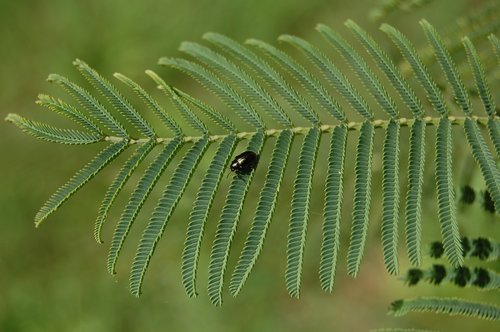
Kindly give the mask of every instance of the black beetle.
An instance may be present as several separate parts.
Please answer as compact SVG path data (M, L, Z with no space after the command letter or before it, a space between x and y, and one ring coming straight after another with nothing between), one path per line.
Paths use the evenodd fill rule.
M238 175L246 175L251 173L257 166L259 159L259 155L252 151L245 151L235 157L230 166L230 170L234 172Z

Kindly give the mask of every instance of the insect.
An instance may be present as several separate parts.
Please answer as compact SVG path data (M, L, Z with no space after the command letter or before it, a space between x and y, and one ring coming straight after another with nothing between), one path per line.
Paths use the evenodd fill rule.
M245 151L235 157L230 166L230 170L234 172L238 175L246 175L251 173L257 166L259 159L259 155L252 151Z

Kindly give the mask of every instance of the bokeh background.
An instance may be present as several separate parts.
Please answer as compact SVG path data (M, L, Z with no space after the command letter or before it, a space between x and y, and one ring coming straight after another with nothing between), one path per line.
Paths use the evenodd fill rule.
M335 289L331 295L321 291L317 275L319 256L321 213L320 199L313 200L300 300L289 298L284 280L286 240L291 184L298 151L293 151L279 205L262 255L241 294L235 299L226 293L222 308L212 307L206 295L206 268L217 215L210 219L202 253L198 286L200 295L197 299L189 299L182 288L180 273L180 257L188 213L203 171L196 173L174 216L158 248L146 278L142 298L133 298L128 291L128 274L136 242L159 193L155 190L140 215L119 263L117 276L110 276L106 271L107 246L120 209L113 209L105 231L105 245L96 245L92 233L98 205L119 164L114 163L56 212L37 230L33 224L33 217L46 198L98 151L99 147L66 147L38 141L5 122L0 122L0 331L361 331L381 327L412 327L451 331L493 331L498 325L473 319L457 318L428 314L412 314L401 319L385 315L389 303L397 298L425 295L459 296L494 301L496 294L479 293L472 289L459 290L455 287L435 287L424 285L408 289L399 279L387 275L384 270L379 237L380 211L380 148L374 156L374 198L369 238L360 274L356 281L345 275L345 256L350 217L349 202L345 206L342 244ZM315 42L321 39L314 30L315 23L324 23L349 36L342 23L350 17L371 33L384 45L390 45L377 29L380 23L368 20L370 11L379 1L291 0L185 0L99 1L34 0L12 1L1 0L0 5L0 114L2 118L11 112L56 123L60 121L34 104L37 94L41 92L64 96L59 89L44 81L49 73L60 73L81 84L86 84L71 64L75 58L83 59L107 77L118 71L131 77L154 93L155 87L144 74L145 69L156 69L169 83L199 94L201 90L195 82L174 70L159 68L156 64L158 57L180 55L176 48L184 40L201 41L201 35L208 31L220 32L241 41L251 37L275 43L276 37L283 33L295 34ZM417 21L424 17L441 30L486 2L482 1L435 1L424 8L410 13L397 12L383 19L408 34L417 45L423 45L423 36ZM499 222L475 205L459 212L460 229L467 235L499 234ZM425 191L425 236L429 239L438 239L432 168L428 170ZM459 147L464 143L460 138L455 141L456 178L463 179L464 174L477 188L483 188L478 172L463 160L468 153ZM250 220L244 217L234 243L229 272L243 243ZM269 157L269 146L255 178L249 197L255 197ZM320 159L314 183L324 180L324 160ZM130 183L118 199L117 206L124 203L133 187ZM346 201L352 198L352 179L346 179ZM221 208L226 181L216 199L215 208ZM407 146L402 142L402 170L406 164ZM401 270L409 267L402 248ZM157 187L162 188L169 175L168 169ZM250 210L257 202L249 200Z

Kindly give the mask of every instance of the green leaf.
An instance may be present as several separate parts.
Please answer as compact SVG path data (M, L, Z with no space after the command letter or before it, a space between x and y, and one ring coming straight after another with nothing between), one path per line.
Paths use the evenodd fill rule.
M416 266L420 266L421 262L421 214L422 190L425 161L425 124L423 120L417 119L411 127L408 168L408 184L406 200L406 223L405 230L408 255L411 263Z
M365 118L370 119L372 116L371 112L366 102L345 76L329 59L318 50L308 43L301 43L301 45L297 44L301 48L304 53L316 66L323 74L329 82L351 105L355 110ZM329 28L323 25L318 25L316 29L320 32ZM301 41L296 39L296 43Z
M472 42L466 37L461 40L462 41L466 50L468 60L474 76L475 83L483 104L485 110L489 117L488 122L488 127L491 139L493 141L497 155L500 155L500 132L498 126L498 121L495 120L496 110L495 100L492 98L484 69L480 61L479 56Z
M459 232L456 217L456 210L454 188L452 176L452 153L451 130L450 121L446 118L441 118L437 129L436 144L436 178L437 188L438 210L440 224L445 252L449 260L453 266L460 266L463 262L463 258Z
M130 289L132 294L136 296L140 296L143 279L157 244L164 232L166 226L180 198L184 192L191 177L204 152L209 144L208 136L204 136L201 140L196 141L180 162L174 171L157 204L146 228L144 231L133 262L130 279Z
M114 76L121 81L131 88L143 101L148 107L177 137L182 135L182 131L179 126L151 96L142 88L136 83L129 78L119 73L115 73ZM153 71L147 70L146 74L150 76L150 77L157 76Z
M95 223L94 232L94 237L98 243L102 243L101 231L110 208L123 187L134 171L155 145L155 140L149 140L148 142L138 147L134 153L125 163L118 173L109 187L100 206L97 219Z
M197 108L203 112L213 121L218 125L224 129L232 133L237 132L236 128L232 122L225 116L210 106L180 90L176 88L173 88L174 92L182 99L197 107Z
M302 84L317 101L320 106L340 121L345 121L346 117L337 101L329 94L328 90L324 87L320 81L310 74L304 73L304 79L301 80ZM279 37L279 40L288 43L302 51L311 59L323 58L317 49L305 41L297 37L288 35L283 35Z
M403 55L409 63L420 83L426 92L426 95L436 111L442 116L446 116L448 112L447 108L442 95L439 89L426 68L410 41L400 31L389 25L382 23L381 30L387 34L400 50Z
M393 275L398 275L398 233L399 211L399 123L392 120L389 123L386 132L383 151L383 184L382 189L383 193L382 201L383 201L382 224L381 230L384 261L387 271Z
M126 148L128 143L125 139L119 142L108 146L104 149L90 162L80 170L65 184L56 191L41 208L35 217L35 224L37 227L53 212L64 202L108 164Z
M230 292L234 297L239 293L250 273L262 249L275 207L281 183L293 137L292 131L288 130L283 130L278 137L274 148L266 177L260 196L251 228L247 236L244 247L241 253L237 264L233 272L229 287Z
M457 268L434 263L432 266L426 269L410 269L402 279L410 286L416 285L422 281L438 286L446 284L453 284L459 287L474 287L478 290L484 291L488 290L500 290L500 275L495 270L482 267L478 267L462 266Z
M354 203L353 207L351 237L347 257L348 273L355 278L359 270L360 264L364 250L368 226L371 194L371 167L373 146L374 134L374 128L371 122L365 121L362 126L356 152L355 181Z
M266 172L265 180L256 187L260 192L254 211L246 211L244 202L254 174L233 174L211 249L208 273L208 297L216 305L221 305L225 273L241 215L253 220L229 283L229 290L232 295L238 294L249 277L261 252L272 220L294 135L304 135L291 202L292 207L287 242L286 288L292 296L299 297L309 217L313 175L316 168L324 167L324 216L319 273L321 287L330 293L333 289L340 244L340 219L342 214L344 169L349 131L360 131L357 145L347 151L356 155L355 167L344 176L355 176L353 204L347 204L352 215L351 236L347 254L347 271L354 277L359 271L367 237L372 199L371 178L382 158L382 189L379 200L382 204L381 240L385 264L389 273L398 274L399 164L399 127L410 126L407 197L406 202L406 245L411 264L421 264L421 218L425 157L426 125L437 126L436 157L429 162L436 170L437 202L444 249L456 272L463 259L480 255L477 250L468 248L459 235L456 214L452 160L452 140L458 142L464 133L451 130L451 125L464 126L465 134L496 208L500 205L500 173L497 159L500 149L500 132L496 106L488 86L486 71L482 66L478 53L468 38L462 39L469 63L461 62L459 72L450 55L459 50L457 40L448 45L426 21L421 22L430 45L420 56L402 33L387 25L381 27L399 49L417 77L404 79L406 63L401 70L365 31L350 20L346 24L367 51L362 56L354 46L326 26L320 24L316 29L337 48L351 66L345 67L347 76L335 65L336 59L312 44L298 37L283 35L278 39L295 47L303 54L289 53L263 42L251 39L246 43L257 47L261 53L221 35L210 33L203 37L210 42L208 47L193 43L183 43L180 48L196 58L194 62L175 58L162 58L159 62L182 70L204 85L228 106L218 110L197 98L170 85L151 70L145 71L172 100L187 124L203 134L185 136L180 127L161 105L133 80L117 73L113 75L130 88L146 106L172 132L163 137L156 137L152 128L142 117L117 89L82 61L74 62L98 92L104 95L105 104L81 87L58 75L50 75L49 80L57 83L74 96L78 104L73 106L53 97L39 95L38 104L67 117L83 128L62 129L10 114L7 119L36 137L63 144L84 144L106 141L114 144L107 147L53 195L36 216L37 225L126 148L133 145L137 147L128 158L124 159L101 204L94 231L96 239L100 240L103 223L121 190L146 157L153 159L138 175L139 180L123 208L112 237L107 268L113 272L128 234L147 199L168 166L173 170L145 230L134 258L130 280L131 293L139 295L150 260L200 160L211 142L219 142L218 148L210 152L211 161L206 170L191 211L182 258L182 282L189 296L197 296L196 277L206 223L224 173L239 140L250 139L247 149L260 153L268 136L276 137L269 165L261 165L256 170ZM431 58L433 47L447 81L439 87L423 63ZM413 85L418 81L439 117L425 116L423 106ZM328 157L323 156L323 164L315 165L322 135L332 131ZM386 93L393 88L413 114L400 120L392 94ZM445 101L452 93L466 116L450 116ZM371 106L364 98L367 92L389 115L389 120L372 113ZM500 249L477 238L477 246L488 247L482 256L494 261ZM472 114L472 98L480 97L487 114L480 117ZM467 90L458 76L469 69L477 89ZM384 142L374 150L375 129L386 129ZM493 155L489 143L483 139L481 126L487 126L497 154ZM186 143L191 144L187 154L169 166L178 150ZM130 122L139 132L139 137L129 136L122 121ZM355 119L347 119L341 107L345 104L356 111ZM491 22L468 36L472 39L497 24ZM359 76L362 85L353 85L347 78L352 72ZM493 46L500 48L497 37L490 36ZM336 119L322 123L328 113ZM120 114L116 120L111 109L116 108ZM220 132L208 134L214 124ZM380 71L386 75L385 81L379 79ZM156 156L148 156L157 145ZM372 154L378 162L372 165ZM377 72L369 60L378 66Z
M176 68L185 72L197 80L203 85L215 92L219 98L240 115L240 117L255 128L263 128L264 126L262 119L260 117L246 100L240 95L229 85L214 74L198 64L182 59L174 59L165 57L158 60L159 64Z
M82 74L97 90L101 92L112 105L136 128L142 133L148 137L152 138L156 136L152 127L133 107L119 92L114 86L101 76L93 69L89 67L86 63L78 59L75 59L74 64Z
M495 206L496 211L500 214L500 172L494 159L490 152L488 147L481 134L479 127L475 121L467 118L464 125L465 133L470 146L472 150L472 153L476 161L479 165L485 181L486 186L489 191Z
M307 102L283 77L280 73L260 57L250 50L231 39L223 35L212 33L206 33L204 38L220 47L224 50L236 56L241 58L243 63L261 76L264 81L287 101L292 108L300 114L306 114L311 107Z
M358 113L366 119L372 119L373 115L368 105L357 89L355 88L347 78L329 59L324 56L318 56L319 52L314 52L310 55L316 55L314 58L310 57L315 63L318 68L322 71L333 87L337 89L341 95L345 98ZM329 40L329 34L333 31L327 26L322 24L318 24L315 29L321 33L326 40Z
M229 255L231 243L237 227L237 223L243 207L243 202L252 178L255 171L250 174L242 176L235 176L232 181L230 186L217 228L215 237L212 246L208 271L208 295L210 300L214 305L219 306L222 304L222 296L223 280L227 262ZM258 131L251 137L246 150L254 151L255 153L259 153L263 145L265 137L264 132Z
M176 138L164 146L162 151L158 155L150 164L140 179L129 199L116 226L112 239L108 255L107 267L109 272L114 274L117 260L121 249L131 227L145 201L156 184L159 178L182 143L181 139Z
M472 107L465 87L459 75L457 68L439 35L433 27L425 20L421 20L420 24L424 30L427 38L434 50L437 59L448 81L452 87L455 100L467 116L471 116Z
M169 96L173 99L174 103L181 114L190 126L194 129L200 132L204 135L208 135L208 130L204 123L195 115L187 105L170 86L169 86L157 75L153 72L149 72L148 75L157 83L160 90L162 90Z
M380 47L369 35L354 22L351 20L347 20L345 24L356 36L374 59L381 70L386 76L400 95L407 106L417 118L421 118L423 114L423 107L419 99L412 88L404 78L400 71L385 52Z
M287 246L287 258L286 281L287 289L291 296L299 298L302 267L306 237L306 233L309 214L310 196L312 187L313 173L321 136L319 128L313 127L307 133L304 139L299 158L297 173L294 185L291 207L291 214Z
M5 120L12 123L25 132L37 138L55 143L73 145L77 145L90 144L102 141L102 137L100 134L83 132L78 130L57 128L49 125L24 118L16 114L9 113Z
M468 60L474 77L475 83L483 104L486 112L489 117L494 117L496 107L494 99L492 98L484 69L480 61L477 51L472 43L469 38L465 37L462 41L465 48Z
M276 71L263 60L255 55L252 51L233 40L225 36L215 33L205 33L203 38L216 45L224 51L231 53L241 58L244 65L257 72L261 75L266 78L264 81L274 87L278 87L277 91L285 91L285 95L290 95L289 91L290 87ZM274 100L265 97L266 100L256 100L256 102L261 103L273 118L285 127L291 127L292 123L285 111L278 104L266 109L265 104L275 104ZM259 91L261 88L263 93L268 94L261 86L256 86ZM249 75L249 79L253 80Z
M234 85L244 92L246 96L260 106L262 110L268 113L281 124L288 127L291 126L291 121L282 108L270 94L265 90L247 73L223 56L215 52L204 46L195 43L187 42L183 42L180 47L180 50L190 55L208 65L212 67L232 81Z
M397 118L399 116L394 102L368 65L361 57L341 36L330 29L323 28L321 31L328 42L338 50L352 69L356 72L358 76L377 101L383 110L393 119Z
M58 99L51 97L47 95L39 94L38 97L37 104L41 105L57 113L65 116L84 127L88 130L97 135L104 136L100 128L90 119L85 115L72 106Z
M107 128L121 137L129 137L123 126L116 120L100 102L87 91L75 84L71 82L66 78L56 74L51 74L48 78L48 82L55 82L61 86L77 100L79 104L83 107L96 119Z
M279 64L291 74L307 89L314 85L312 76L298 63L284 52L264 42L250 38L246 43L263 50L268 56ZM309 108L299 108L297 109L303 117L313 124L315 125L319 124L319 120L318 116L310 106Z
M205 226L208 218L208 214L222 177L225 168L234 149L237 139L235 135L228 135L221 142L210 165L207 170L195 200L190 216L186 234L186 238L182 255L182 281L187 293L191 297L197 296L196 285L196 276L198 264L198 260Z
M500 125L498 121L499 120L489 118L487 126L489 130L490 136L494 144L497 156L499 156L500 154Z
M325 188L325 205L324 210L323 237L321 249L320 271L319 271L321 287L326 291L331 292L333 288L338 252L340 244L340 227L341 209L343 197L343 183L344 167L347 138L347 127L344 125L335 127L332 133L330 144L330 151L328 161L328 170Z
M396 301L391 304L390 313L396 316L403 316L410 312L423 312L442 313L454 316L456 315L479 318L489 320L500 320L500 310L497 306L454 298L423 297L414 299L400 300Z

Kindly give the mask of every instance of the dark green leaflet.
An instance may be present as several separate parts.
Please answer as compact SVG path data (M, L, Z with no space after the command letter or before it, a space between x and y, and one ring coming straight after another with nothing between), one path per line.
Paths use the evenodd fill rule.
M278 136L269 166L265 182L261 191L259 200L253 221L251 229L248 234L244 247L241 253L237 264L233 272L229 287L230 292L234 297L238 294L251 271L262 249L266 235L275 207L278 194L286 164L289 151L292 143L293 135L290 130L284 130Z
M154 251L158 242L162 236L169 219L181 196L184 192L196 166L210 142L206 136L194 143L175 169L169 182L165 188L162 195L157 204L146 228L144 231L133 262L130 278L130 285L131 293L136 296L140 295L143 279Z
M339 126L334 129L331 137L330 148L330 153L328 161L328 173L325 188L325 201L323 231L323 237L321 249L320 273L320 281L322 289L326 291L331 292L333 288L338 252L340 245L340 227L341 209L343 197L343 182L345 154L347 139L347 126Z
M252 178L255 171L250 174L243 176L237 176L233 177L220 218L211 251L208 273L208 295L211 302L219 307L222 303L222 296L223 280L230 249L232 239L236 230L238 220L243 206L243 202ZM259 153L264 143L265 136L263 132L259 131L252 136L246 149L254 152Z
M299 297L302 268L306 236L307 225L309 216L309 209L310 197L312 186L313 173L320 139L320 132L319 128L314 127L309 130L304 139L300 154L296 178L295 180L291 206L291 214L288 237L287 248L287 267L285 276L287 288L291 296Z
M237 142L236 135L229 135L221 142L209 167L205 175L195 201L190 215L182 257L182 276L183 284L189 296L193 297L197 295L196 286L196 277L198 261L205 224L207 220L209 211L226 166Z
M92 178L103 168L125 149L128 144L127 140L123 140L118 143L113 144L108 146L104 149L90 162L79 171L64 185L57 190L42 207L36 215L35 218L35 225L38 226L42 222L64 202L70 197L82 186Z
M116 262L123 244L131 226L148 196L163 172L181 144L181 139L174 139L163 147L159 154L146 170L139 181L130 197L128 202L123 211L119 221L116 226L111 243L108 255L108 262L107 266L110 273L114 273Z

